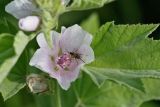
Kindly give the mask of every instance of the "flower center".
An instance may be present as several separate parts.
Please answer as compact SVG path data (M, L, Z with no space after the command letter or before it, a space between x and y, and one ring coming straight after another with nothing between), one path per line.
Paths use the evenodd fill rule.
M59 57L58 58L56 63L62 68L64 69L68 67L68 65L69 67L71 63L71 59L72 59L70 54L69 53L65 53Z

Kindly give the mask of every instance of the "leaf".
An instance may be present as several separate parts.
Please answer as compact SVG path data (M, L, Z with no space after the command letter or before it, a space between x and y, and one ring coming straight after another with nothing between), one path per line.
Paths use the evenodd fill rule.
M143 105L141 104L147 101L154 100L160 100L160 94L158 90L156 89L160 88L159 81L159 79L154 79L146 78L148 79L143 79L143 83L146 91L145 92L147 93L140 93L136 91L131 90L125 87L119 86L115 84L110 83L110 89L106 90L106 92L101 96L106 96L101 98L100 97L99 102L97 101L99 105L102 105L99 107L105 107L105 104L110 107L140 107L140 105ZM106 85L102 88L107 87L107 84L104 84ZM101 103L103 102L105 101L105 103ZM104 98L106 99L103 99Z
M31 37L26 36L23 32L18 32L16 36L14 37L13 35L9 34L0 34L0 63L2 63L2 65L0 65L0 92L2 93L4 100L6 100L17 93L19 90L25 86L25 75L26 71L25 66L21 63L25 63L24 58L19 59L21 55L29 41L33 38L33 35L29 36ZM17 24L17 20L10 15L5 12L5 5L9 3L12 0L0 0L0 7L1 5L0 12L0 27L1 25L0 33L5 33L3 32L15 34L16 33L18 29ZM14 51L15 49L15 53ZM17 62L18 60L18 64Z
M16 23L18 23L16 19L12 16L5 12L5 6L12 0L0 0L0 7L1 5L0 12L0 27L1 25L0 33L10 33L14 34L17 33L18 29L18 24Z
M89 18L88 18L84 21L81 23L81 27L85 29L87 31L92 34L94 34L98 31L100 24L98 14L94 13L90 15Z
M146 37L153 32L159 25L155 24L145 25L115 25L112 23L108 23L102 27L95 37L92 46L94 50L96 58L95 62L90 65L94 66L95 65L100 67L104 67L118 69L122 69L141 70L149 70L147 69L158 70L159 68L159 63L155 63L160 61L157 58L159 51L158 51L160 47L158 46L159 42L160 41L153 40L149 38Z
M119 83L121 83L132 88L137 89L143 91L143 87L141 81L140 83L140 78L145 77L151 77L158 78L160 77L159 66L159 58L160 53L159 52L160 46L158 46L159 42L160 41L152 40L152 38L151 38L146 37L150 34L158 27L158 24L142 25L139 24L135 25L114 25L114 22L110 22L103 25L94 37L93 41L92 46L94 50L96 58L94 62L86 67L84 71L88 71L86 72L91 75L91 77L98 86L102 86L100 84L104 82L104 80L109 79Z
M27 62L26 51L25 51L19 59L18 61L9 74L3 81L0 85L0 92L1 92L4 99L4 101L5 101L14 95L21 89L26 85L26 79L27 67L29 66L28 63L30 62Z
M1 64L0 69L0 85L2 82L7 76L18 60L20 56L29 42L31 40L32 40L35 35L34 34L30 36L26 36L23 32L19 31L21 32L18 32L15 38L14 44L13 44L15 51L15 55L10 58L7 59Z
M62 91L62 107L105 107L140 107L141 104L147 101L152 100L160 100L160 93L158 90L160 87L160 83L159 85L160 80L158 79L151 79L147 78L143 79L143 83L146 91L146 93L142 93L138 91L135 91L120 85L116 84L115 83L110 81L106 81L102 87L100 88L97 87L89 78L86 74L82 74L82 76L77 80L67 92L66 91Z
M138 91L139 91L139 90L144 92L144 88L142 83L140 79L141 78L135 77L134 78L133 74L130 75L119 71L113 72L111 71L113 70L106 70L105 68L87 67L88 68L83 68L83 69L92 79L98 87L101 87L105 81L106 79L111 80L117 82L117 83L125 85ZM97 31L99 27L99 23L98 16L96 14L92 14L88 19L83 22L82 22L81 26L86 30L89 32L92 32L95 36L95 31ZM97 38L93 40L98 40Z
M1 29L0 28L0 33L7 33L16 34L17 33L19 28L18 29L18 24L17 20L12 17L9 15L5 15L4 17L0 18L1 21L2 19L2 23L0 23Z
M101 68L91 67L87 67L87 69L83 68L84 71L88 74L89 74L92 79L96 84L97 86L101 87L105 81L106 80L108 79L109 80L115 81L117 83L122 84L130 88L135 89L135 90L144 92L145 91L143 85L143 83L142 83L140 78L132 76L122 72L116 71L113 72L111 69L111 71Z
M101 7L105 4L112 2L114 0L73 0L73 1L70 6L66 7L68 8L66 9L70 11L71 10L83 10L88 9L97 8Z
M14 55L14 47L13 49L14 36L9 34L1 34L0 37L0 64L7 58L12 57L10 56Z
M23 81L17 77L12 77L12 73L11 76L10 76L4 80L0 86L0 92L1 92L4 99L4 101L5 101L14 95L21 89L26 85L25 82L21 82ZM18 80L16 79L18 78Z

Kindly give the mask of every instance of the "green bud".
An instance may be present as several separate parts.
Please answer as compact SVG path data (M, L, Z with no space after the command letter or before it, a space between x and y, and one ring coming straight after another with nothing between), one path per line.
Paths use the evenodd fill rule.
M65 11L65 7L66 6L62 5L61 0L35 0L36 2L36 3L41 11L41 19L42 23L41 26L42 30L45 34L45 37L50 47L52 46L52 41L50 37L50 30L51 30L56 27L58 26L58 21L60 14L64 13Z
M59 15L63 13L65 9L65 7L66 6L62 5L61 0L36 0L36 2L42 13L41 15L42 19L43 26L41 27L44 29L50 30L55 27L56 27L56 26L58 22Z

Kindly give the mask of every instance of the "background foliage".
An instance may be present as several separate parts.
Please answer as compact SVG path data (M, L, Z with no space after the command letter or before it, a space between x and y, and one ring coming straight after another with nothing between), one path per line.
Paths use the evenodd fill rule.
M150 101L142 105L144 107L157 107L160 105L158 101L155 101L160 99L160 93L157 91L160 87L159 80L155 79L143 79L142 81L146 90L146 94L128 88L122 85L122 86L110 81L106 81L103 86L99 90L97 87L85 73L82 73L83 79L81 75L80 77L67 93L65 91L61 90L63 101L62 99L62 103L64 107L98 107L96 106L105 107L112 107L139 107L143 102ZM150 1L152 0L147 0L144 2L136 0L119 0L106 5L99 9L95 9L83 11L77 11L66 13L60 17L60 25L64 25L68 26L77 23L81 24L83 28L87 29L90 33L94 34L96 29L98 29L100 25L104 24L106 22L114 20L116 24L123 24L130 23L128 24L137 23L159 23L159 16L158 16L160 12L158 8L158 3L156 0ZM20 107L24 104L24 107L31 107L35 106L40 107L49 107L54 106L54 102L52 96L46 95L33 95L26 89L22 89L17 95L10 99L5 102L4 103L1 96L0 102L0 106L5 107ZM12 51L12 55L18 57L22 54L27 54L24 52L22 53L8 48L13 44L12 38L17 32L17 20L11 16L4 12L4 5L8 3L11 0L0 0L0 33L10 33L13 35L7 35L4 39L1 35L0 40L6 41L9 43L6 49L0 49L0 53L2 50L3 52ZM22 71L22 76L17 78L24 80L24 81L19 87L23 87L25 83L25 78L23 73L29 72L30 67L25 65L27 65L29 58L27 59L21 57L18 62L17 65L18 68L13 68L13 72L14 76L10 76L5 80L6 82L10 80L14 81L15 74L17 74L16 69ZM150 37L154 36L154 39L159 39L159 27ZM7 90L6 83L0 87L1 92ZM25 40L22 44L29 42L33 38L29 38L24 35ZM32 43L28 44L34 48L38 46L31 42ZM155 68L150 63L144 66L146 66ZM98 13L98 16L94 14L88 19L88 18L92 13ZM91 27L86 26L91 24L94 24L92 30ZM10 94L6 93L5 97L10 97ZM155 62L156 68L159 63ZM18 45L21 45L21 42L19 40ZM10 93L13 94L12 91L14 90L10 90ZM13 82L13 83L15 87L16 82ZM148 31L145 28L144 31ZM135 49L139 49L136 46ZM4 60L0 59L0 62ZM22 67L26 66L26 69ZM100 82L104 82L101 79ZM135 84L131 82L131 85ZM3 45L1 46L5 45L5 41ZM26 55L29 57L31 55ZM156 47L156 44L153 46ZM109 65L109 62L106 63ZM83 21L87 19L87 21ZM145 47L148 48L148 46ZM24 62L24 64L21 63ZM23 48L25 47L20 47ZM7 57L9 56L4 56ZM152 30L152 26L151 27Z

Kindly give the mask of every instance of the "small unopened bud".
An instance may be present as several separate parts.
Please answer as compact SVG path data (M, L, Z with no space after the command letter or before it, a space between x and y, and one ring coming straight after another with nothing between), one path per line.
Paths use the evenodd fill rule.
M37 16L28 16L19 20L19 27L21 30L28 31L29 32L34 31L39 27L40 21L39 17Z
M39 93L46 92L48 90L48 86L47 81L43 76L36 74L32 74L28 76L27 79L27 84L29 88L32 93Z

